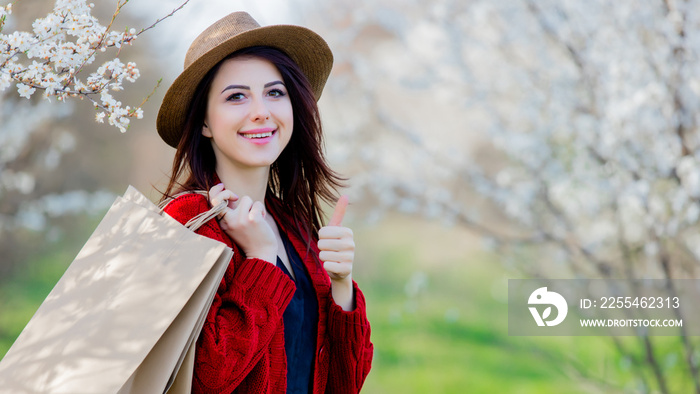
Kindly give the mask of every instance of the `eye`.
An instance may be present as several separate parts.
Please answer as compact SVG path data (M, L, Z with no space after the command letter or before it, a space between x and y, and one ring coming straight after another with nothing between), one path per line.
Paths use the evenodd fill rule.
M282 97L286 95L286 94L283 90L279 89L272 89L272 90L268 92L268 95L272 97Z
M226 100L229 101L239 101L245 98L245 95L242 93L234 93L230 95L229 95Z

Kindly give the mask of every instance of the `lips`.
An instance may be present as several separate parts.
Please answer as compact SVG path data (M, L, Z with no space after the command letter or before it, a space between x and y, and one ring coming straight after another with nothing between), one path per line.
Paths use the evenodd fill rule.
M255 134L249 133L242 133L242 135L246 138L255 139L264 138L272 136L273 132L267 132L265 133L259 133Z
M264 144L270 141L277 130L272 128L263 128L259 129L249 130L238 133L244 138L255 144Z

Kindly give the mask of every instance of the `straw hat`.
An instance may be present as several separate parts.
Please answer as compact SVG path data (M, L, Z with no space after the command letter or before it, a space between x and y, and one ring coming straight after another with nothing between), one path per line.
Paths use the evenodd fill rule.
M233 52L250 46L269 46L279 49L289 56L301 69L308 79L317 100L320 98L323 88L332 68L333 56L327 44L319 35L304 27L289 25L274 25L262 27L246 12L236 12L226 16L213 24L198 36L193 42L187 52L184 64L184 70L173 83L165 95L158 114L157 129L160 136L170 146L177 147L184 128L189 107L197 86L209 70Z

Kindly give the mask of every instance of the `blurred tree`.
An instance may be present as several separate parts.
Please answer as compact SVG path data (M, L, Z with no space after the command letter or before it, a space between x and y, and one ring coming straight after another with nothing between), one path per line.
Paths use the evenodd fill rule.
M430 2L388 0L380 2L306 2L299 14L327 27L322 35L328 38L337 58L329 89L336 93L325 97L327 129L345 142L328 153L352 177L355 196L372 210L373 219L392 209L478 230L491 244L508 253L510 265L534 277L563 278L625 278L633 284L644 278L663 278L674 295L673 278L697 278L700 259L700 136L698 129L700 102L700 0L619 1L531 0L441 0ZM612 339L632 366L642 390L669 392L671 371L659 360L663 352L651 337L641 335L634 346ZM681 327L683 378L700 394L698 371L699 351Z
M53 85L37 86L59 75L70 76L71 82L62 86L68 91L81 88L76 76L101 69L84 58L72 59L85 64L61 66L58 55L65 46L86 37L57 34L27 49L10 43L26 35L29 42L33 33L22 33L22 29L35 31L55 14L69 15L49 29L64 29L72 17L87 26L96 21L90 14L94 10L82 1L60 1L36 0L29 4L23 1L13 5L11 14L5 13L0 33L0 84L12 85L4 90L0 87L0 201L0 281L11 277L10 273L31 254L44 249L42 245L48 241L60 241L63 230L76 231L75 217L80 214L102 212L114 199L114 194L108 191L117 182L122 189L131 167L129 139L119 133L96 133L94 128L107 128L95 124L95 108L99 111L104 94L99 92L63 95ZM21 61L23 55L34 65L39 44L50 54L49 58L39 59L47 66L28 80L27 62ZM157 83L151 78L150 82L120 94L126 100L142 100ZM116 48L118 41L101 43L108 51L97 51L98 46L86 48L111 63L122 52ZM116 17L113 7L122 8L126 1L115 2L93 12L102 20ZM136 45L121 54L133 58L147 59L147 48ZM120 90L118 71L113 69L111 75L106 77L103 88ZM44 96L27 94L21 97L23 86L45 91ZM119 23L134 23L134 16L122 15ZM76 97L88 98L89 106L69 99ZM116 117L113 125L126 127L126 123ZM99 97L95 103L88 96L94 93ZM76 28L80 32L93 34L92 30ZM132 67L130 73L139 72Z

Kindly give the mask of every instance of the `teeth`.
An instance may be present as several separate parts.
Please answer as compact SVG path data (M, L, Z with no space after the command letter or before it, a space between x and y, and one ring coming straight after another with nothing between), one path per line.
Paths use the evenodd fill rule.
M271 132L266 132L268 133L254 134L244 134L245 137L253 139L264 138L272 136L273 133Z

